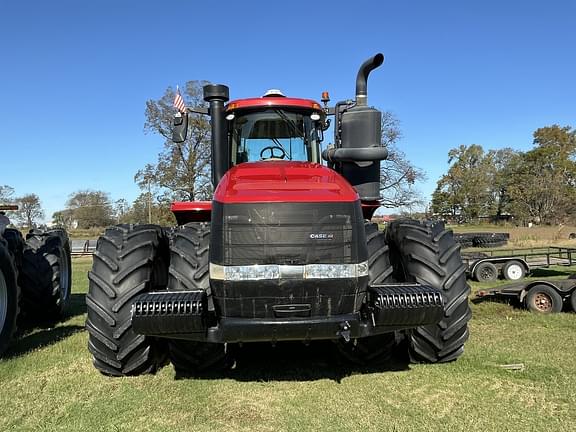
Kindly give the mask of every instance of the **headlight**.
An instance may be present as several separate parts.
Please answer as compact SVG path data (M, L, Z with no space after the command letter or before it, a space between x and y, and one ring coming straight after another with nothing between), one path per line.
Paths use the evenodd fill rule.
M304 276L307 279L325 279L348 278L356 277L356 265L352 264L311 264L306 266Z
M364 262L356 264L319 264L297 265L260 265L238 266L223 266L210 263L210 278L216 280L238 281L255 280L294 279L335 279L354 278L368 276L368 262Z
M279 279L279 267L276 265L255 265L253 266L228 266L224 267L224 279L232 281L254 280L273 279Z

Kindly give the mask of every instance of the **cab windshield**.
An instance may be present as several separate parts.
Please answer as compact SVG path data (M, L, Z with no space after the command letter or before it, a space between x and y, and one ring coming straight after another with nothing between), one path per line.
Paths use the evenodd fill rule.
M310 119L311 111L305 113L280 109L269 108L263 111L242 113L237 113L232 121L231 134L231 150L232 164L235 165L239 163L266 160L279 160L320 162L319 145L319 122Z

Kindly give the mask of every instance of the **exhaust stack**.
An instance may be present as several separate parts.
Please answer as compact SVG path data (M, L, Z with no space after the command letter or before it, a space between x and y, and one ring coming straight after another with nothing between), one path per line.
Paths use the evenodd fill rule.
M209 111L211 119L211 141L212 163L212 183L215 188L218 184L225 173L228 169L228 163L229 159L228 152L226 122L224 118L224 105L229 99L229 88L224 85L218 85L210 84L203 87L204 96L204 100L209 103L210 108Z
M387 149L381 145L381 112L374 108L367 105L367 80L371 71L383 64L384 56L379 53L364 62L360 67L356 80L356 100L352 103L347 101L336 104L335 150L327 152L326 157L330 162L336 162L336 168L349 182L357 191L362 201L377 202L380 197L380 161L387 158Z
M364 62L361 66L358 72L356 80L356 106L367 106L367 83L368 77L371 71L377 68L383 64L384 58L384 54L379 53Z

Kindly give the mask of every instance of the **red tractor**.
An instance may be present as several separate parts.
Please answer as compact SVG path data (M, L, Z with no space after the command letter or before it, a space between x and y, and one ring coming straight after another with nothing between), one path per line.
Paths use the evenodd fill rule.
M324 107L312 100L286 97L276 90L263 97L229 101L229 89L223 85L206 85L203 94L210 107L187 110L211 116L212 181L215 191L211 202L177 202L171 206L180 227L168 230L154 225L122 225L109 228L97 244L87 297L89 344L96 368L106 375L120 376L154 372L169 358L178 373L193 374L228 363L228 344L259 342L333 340L341 353L357 363L378 363L388 358L398 341L405 340L412 361L434 363L454 360L462 354L471 314L468 302L469 289L459 246L442 223L407 220L392 221L383 233L370 219L379 205L380 163L388 155L381 143L381 112L367 105L367 80L369 73L383 63L382 53L363 63L356 79L356 98L327 108L328 96L323 94ZM175 117L174 142L186 140L189 113ZM320 142L330 123L326 116L334 116L334 145L321 152Z

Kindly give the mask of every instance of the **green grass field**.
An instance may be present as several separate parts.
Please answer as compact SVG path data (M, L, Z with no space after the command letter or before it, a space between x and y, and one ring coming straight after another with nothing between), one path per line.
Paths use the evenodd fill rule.
M300 344L244 346L239 352L236 368L225 375L193 379L175 380L172 366L166 366L155 376L115 379L102 376L92 367L84 325L85 315L84 294L87 289L86 273L92 264L89 258L74 259L73 299L70 316L53 328L36 329L20 338L0 363L0 431L174 431L469 431L576 431L576 313L564 313L551 316L538 316L505 304L485 303L472 306L471 337L464 354L457 362L440 365L409 365L400 358L384 370L353 369L337 362L330 343L305 346ZM523 369L507 370L500 367L507 364L523 364Z

